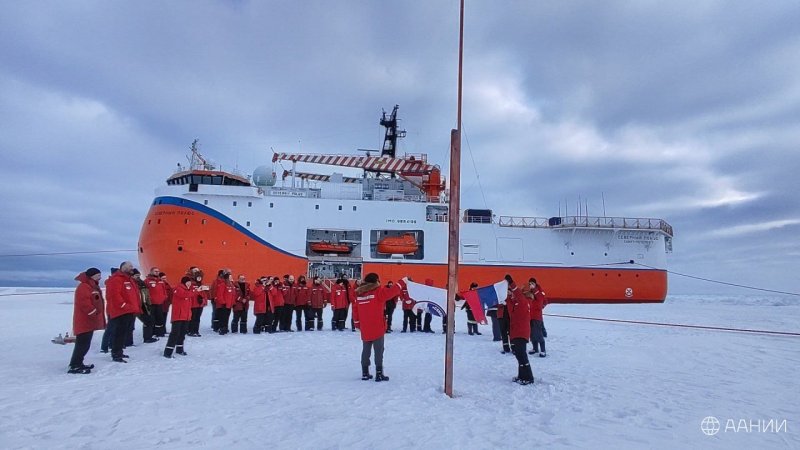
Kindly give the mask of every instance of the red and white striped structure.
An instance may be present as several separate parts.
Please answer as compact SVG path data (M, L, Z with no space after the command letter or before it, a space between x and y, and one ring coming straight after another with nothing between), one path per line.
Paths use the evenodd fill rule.
M310 173L304 172L295 172L294 175L298 178L310 181L328 182L331 177L330 175ZM343 183L354 183L358 182L359 178L349 177L343 177ZM292 175L292 171L288 170L284 170L282 177L283 180Z
M428 164L424 157L420 160L413 156L404 158L340 155L312 154L286 153L274 153L272 160L274 162L284 160L288 161L356 168L377 172L397 173L408 174L429 174L438 169L435 165Z

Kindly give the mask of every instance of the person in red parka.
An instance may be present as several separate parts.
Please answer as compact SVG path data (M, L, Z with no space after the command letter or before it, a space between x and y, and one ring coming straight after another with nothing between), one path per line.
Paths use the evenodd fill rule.
M131 329L136 316L141 313L141 299L138 286L132 278L134 268L132 262L126 261L121 263L120 267L106 282L107 312L110 319L109 327L114 326L115 331L112 340L112 361L125 363L128 356L123 353L123 347L128 334Z
M401 288L400 299L402 303L403 317L403 324L401 333L405 333L410 324L410 332L415 333L417 321L414 311L415 301L410 298L405 282Z
M230 327L231 332L234 333L240 332L243 334L247 334L247 319L249 308L249 302L252 298L253 294L251 288L244 275L239 275L236 285L236 298L232 306L232 310L233 316Z
M101 273L99 269L93 267L80 274L75 278L79 283L74 295L73 332L75 338L75 344L69 366L68 373L77 374L88 374L94 368L93 364L88 366L84 364L84 358L90 347L94 330L101 330L105 328L106 324L104 312L105 308L103 296L99 284Z
M192 278L185 276L181 280L181 284L176 287L173 292L172 314L171 321L172 325L163 356L167 358L172 358L173 352L183 356L188 356L184 349L184 341L188 329L188 325L192 317L192 303L196 301L197 295L199 289L195 287Z
M269 306L271 308L273 316L271 324L269 328L269 333L274 333L280 331L289 331L284 329L285 301L281 282L278 276L273 277L267 290Z
M316 330L322 330L323 326L323 311L325 304L325 296L326 292L319 278L315 276L310 290L310 309L311 313L310 317L307 316L306 328L312 330L314 329L314 320L316 317Z
M294 276L286 274L283 278L283 282L280 286L284 301L284 306L281 321L281 331L292 332L291 323L295 308L296 298L294 286L295 281Z
M295 302L296 320L295 324L298 331L313 331L313 320L310 315L310 289L304 275L299 275L297 281L297 282L293 287ZM302 320L304 316L305 321Z
M525 296L529 299L531 308L530 327L532 350L527 353L531 355L539 353L540 357L546 357L545 340L545 335L543 319L543 308L547 305L548 301L545 293L537 282L535 278L529 278L529 288L524 292ZM538 351L541 346L541 353Z
M162 279L160 271L157 267L152 267L148 275L144 281L148 291L151 305L150 310L150 315L153 322L153 336L160 337L164 337L166 334L165 322L166 324L166 316L164 310L164 305L169 296L168 286L166 282Z
M534 379L526 351L526 347L530 337L530 302L516 285L510 275L506 275L505 278L508 283L508 288L509 296L507 299L506 312L508 316L509 326L509 336L511 343L511 349L519 364L517 377L512 378L514 382L524 385L533 383Z
M362 347L361 361L362 371L362 380L369 380L373 376L369 373L370 363L370 355L374 349L376 371L375 382L390 380L383 372L384 336L386 332L385 307L386 300L399 295L401 291L400 287L396 285L390 288L381 286L377 273L370 273L364 278L364 283L355 289L355 297L353 312L354 325L361 331Z
M268 309L267 294L266 288L267 278L263 276L255 281L252 291L253 309L255 317L255 322L253 330L253 334L259 334L264 331L266 331L267 323L266 317Z
M237 290L231 278L231 273L225 270L222 275L221 279L215 280L216 285L214 291L216 319L217 319L218 332L221 336L229 333L228 321L230 318L231 310L237 297Z
M329 295L329 301L333 310L332 327L333 330L344 331L347 314L348 301L347 296L346 280L340 277L331 288Z
M188 330L187 335L193 337L201 337L199 332L202 313L208 302L208 294L211 289L207 286L202 284L204 276L203 272L200 268L192 266L185 276L189 277L192 281L195 289L195 297L192 302L191 307L192 316L188 326ZM174 290L171 290L170 299L174 294Z

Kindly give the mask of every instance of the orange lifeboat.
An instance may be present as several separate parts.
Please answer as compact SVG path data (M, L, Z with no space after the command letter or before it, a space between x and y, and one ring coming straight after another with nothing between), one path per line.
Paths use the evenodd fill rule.
M387 237L379 241L377 245L377 252L384 254L394 254L405 255L417 253L419 246L414 235L407 233L401 236L397 236Z
M352 247L347 244L337 244L330 242L326 241L323 241L310 244L310 249L315 252L320 253L332 253L347 254L352 252Z

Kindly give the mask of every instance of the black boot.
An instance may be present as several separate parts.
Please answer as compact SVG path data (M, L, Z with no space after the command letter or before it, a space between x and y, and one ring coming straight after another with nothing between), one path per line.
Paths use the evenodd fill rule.
M172 348L166 347L164 351L163 356L166 358L172 358L173 350Z
M374 377L369 373L369 369L367 366L366 368L362 367L362 380L366 381L371 379Z
M389 381L389 377L383 374L382 369L376 369L375 381L378 382L385 381Z
M68 369L68 373L71 374L87 374L91 373L91 369L81 366L77 366L79 367L71 367Z

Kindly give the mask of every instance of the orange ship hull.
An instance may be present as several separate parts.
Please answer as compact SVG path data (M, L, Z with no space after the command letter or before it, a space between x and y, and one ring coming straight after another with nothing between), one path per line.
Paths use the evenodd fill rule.
M208 283L219 268L230 268L237 274L243 274L252 280L261 275L308 274L309 259L285 251L265 241L232 220L222 220L217 216L193 208L170 204L151 205L140 234L139 249L140 267L146 270L154 266L161 268L173 284L192 266L199 266L205 271ZM461 263L459 270L459 287L465 288L472 282L484 285L495 283L508 273L521 283L534 276L545 289L551 301L566 303L628 303L663 302L667 292L667 273L663 270L551 267L538 267L507 265L474 265ZM400 279L407 276L418 281L432 279L435 286L444 287L447 281L447 264L413 263L402 261L370 262L364 261L361 273L377 272L384 281Z

